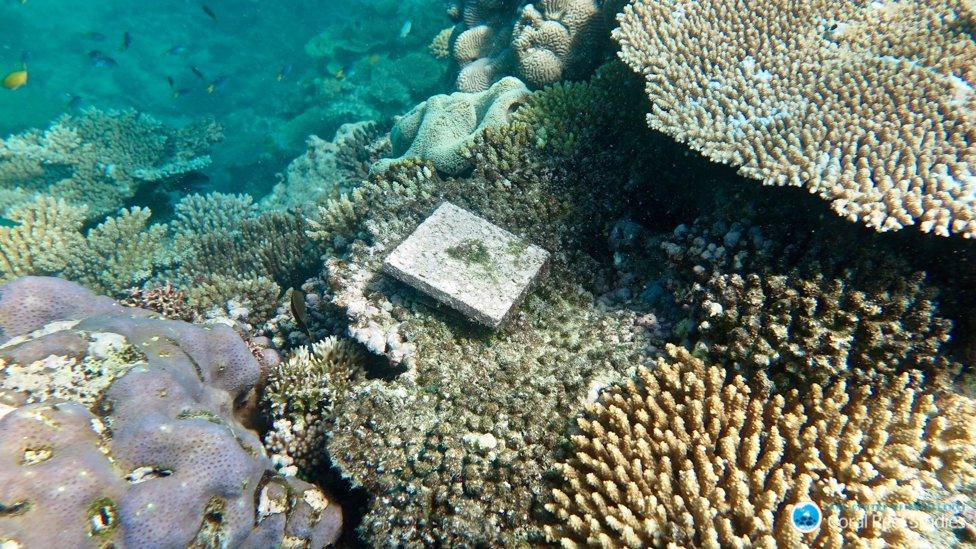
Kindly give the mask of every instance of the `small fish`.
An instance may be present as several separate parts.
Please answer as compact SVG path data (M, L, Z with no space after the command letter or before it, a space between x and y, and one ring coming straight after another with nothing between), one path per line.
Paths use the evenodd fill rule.
M206 89L207 93L211 94L221 89L225 86L228 81L228 77L224 75L221 75L216 78L208 85Z
M102 175L107 178L112 178L116 169L115 165L111 163L106 164L102 165Z
M291 288L290 304L291 312L299 328L307 335L310 340L312 339L311 333L308 326L310 319L307 310L305 300L305 294L301 289L295 288Z
M9 90L15 90L25 86L28 82L28 73L25 65L21 69L10 72L4 77L2 83L3 87Z
M85 33L83 36L87 39L94 41L104 41L107 37L103 34L98 32L93 31Z
M293 68L293 64L287 64L280 69L276 77L277 82L283 81L291 72Z
M131 34L127 31L123 33L121 46L120 51L124 52L128 50L131 45L132 41Z
M109 67L113 67L117 65L117 62L112 58L106 55L102 52L98 50L91 50L88 54L92 66L102 68Z
M218 19L215 13L209 7L205 5L201 5L201 7L205 14L215 21L219 20Z
M175 45L165 52L168 55L181 55L186 52L186 47L182 45Z
M172 89L175 87L175 83L173 78L172 77L172 76L167 75L166 79L170 88Z
M410 33L412 29L412 20L406 20L401 27L399 34L400 39L407 37Z
M76 110L80 109L85 99L80 96L69 94L69 99L66 104L66 108L70 110Z
M192 73L202 80L206 80L205 76L198 68L194 66L189 67Z

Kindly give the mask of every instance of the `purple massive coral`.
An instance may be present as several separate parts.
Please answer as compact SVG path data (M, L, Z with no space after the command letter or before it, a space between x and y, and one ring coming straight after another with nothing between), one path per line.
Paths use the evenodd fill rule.
M255 547L286 546L321 547L335 540L341 528L341 510L313 485L275 474L256 434L243 426L235 415L261 377L261 367L242 340L227 326L202 327L160 318L146 310L124 307L64 280L28 276L0 286L0 394L0 492L0 545L35 547L127 546L139 547L212 546Z

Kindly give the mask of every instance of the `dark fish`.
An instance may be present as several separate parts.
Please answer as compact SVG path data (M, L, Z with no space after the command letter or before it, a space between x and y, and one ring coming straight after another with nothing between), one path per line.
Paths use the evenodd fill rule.
M106 55L102 52L98 50L91 50L88 54L92 66L102 68L109 67L113 67L117 65L117 62L112 58Z
M180 178L175 182L172 188L181 192L181 194L204 193L208 191L211 183L209 176L200 172L192 172Z
M84 101L84 100L81 96L73 95L69 95L69 99L66 104L66 108L72 110L76 110L80 109Z
M127 31L123 33L122 42L120 49L123 52L128 50L132 42L131 34Z
M291 72L293 68L293 64L289 64L282 67L279 71L276 77L277 81L281 81L285 79Z
M212 82L208 85L206 89L208 93L213 93L221 89L225 86L228 81L228 77L224 75L220 75Z
M206 80L205 76L199 69L194 66L190 66L190 69L192 73L202 80Z
M88 32L84 34L84 38L94 41L103 41L107 38L104 34L97 32L91 31L93 32Z
M215 21L217 21L217 17L215 13L207 6L206 5L202 5L201 7L205 14Z
M166 78L169 86L172 90L175 86L174 79L173 80L172 76L167 76Z
M174 45L165 53L168 55L180 55L186 52L186 47L182 45Z
M298 326L308 337L310 341L312 337L308 327L310 319L307 310L305 300L305 295L303 291L297 288L292 288L291 293L290 306L292 314Z

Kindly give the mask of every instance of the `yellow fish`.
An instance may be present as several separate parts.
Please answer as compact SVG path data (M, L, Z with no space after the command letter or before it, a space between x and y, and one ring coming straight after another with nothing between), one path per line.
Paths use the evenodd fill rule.
M28 73L25 67L21 69L13 71L6 75L3 80L3 87L10 90L15 90L27 84L28 80Z

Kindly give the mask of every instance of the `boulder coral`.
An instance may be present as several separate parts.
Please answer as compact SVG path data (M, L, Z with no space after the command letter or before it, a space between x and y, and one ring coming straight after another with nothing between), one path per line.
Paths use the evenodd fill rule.
M481 92L506 75L517 76L536 89L566 79L584 78L599 63L608 42L609 22L620 1L584 0L545 0L535 3L507 0L464 0L453 8L460 18L451 43L451 54L460 67L455 86L461 92Z
M237 416L263 371L243 341L227 326L202 327L159 318L146 310L127 308L62 279L27 277L0 286L0 389L6 394L7 409L0 422L0 543L26 547L141 546L231 546L250 547L289 546L322 547L336 539L341 528L341 509L320 490L310 484L277 476L255 433L244 427ZM57 528L38 528L38 524L57 524Z
M976 44L972 30L972 3L958 0L890 1L817 0L799 4L785 0L769 2L632 0L619 17L620 26L614 33L623 60L646 80L646 91L653 104L647 123L716 161L737 167L740 173L770 185L802 186L827 201L838 215L884 232L914 225L926 233L976 238Z
M381 160L375 164L373 170L381 171L401 158L415 157L430 161L439 172L449 175L457 175L472 167L472 161L463 153L486 128L503 125L509 121L513 112L529 97L529 92L524 83L514 77L506 77L493 84L487 90L476 93L455 92L449 95L436 95L425 101L397 120L391 132L392 155L398 158Z

